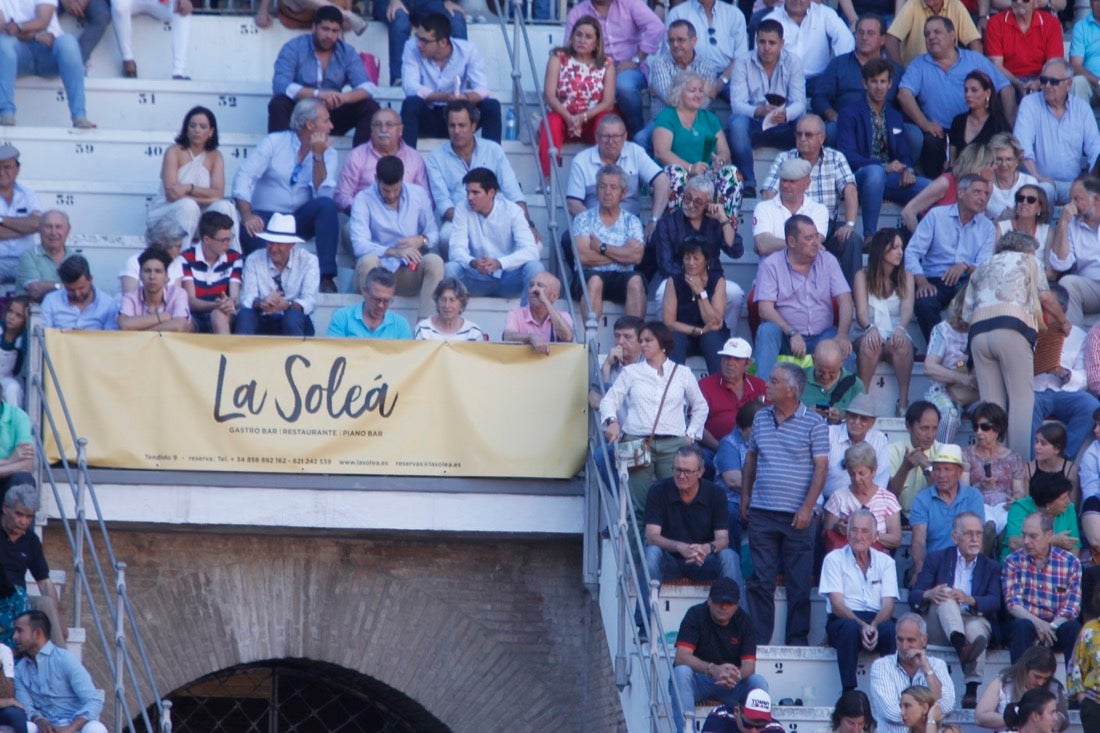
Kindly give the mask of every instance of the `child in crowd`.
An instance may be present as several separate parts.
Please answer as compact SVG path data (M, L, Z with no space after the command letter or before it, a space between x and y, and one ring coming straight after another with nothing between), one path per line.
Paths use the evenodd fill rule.
M23 408L23 382L22 371L27 347L26 328L29 312L30 299L26 296L17 296L10 301L5 311L3 335L0 339L0 387L4 403Z

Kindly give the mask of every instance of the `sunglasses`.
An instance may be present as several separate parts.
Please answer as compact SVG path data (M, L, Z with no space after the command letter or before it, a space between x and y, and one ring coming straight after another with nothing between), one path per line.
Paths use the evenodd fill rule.
M984 422L982 423L978 423L977 427L979 431L988 432L994 430L994 426L989 423Z
M1036 204L1039 200L1037 196L1033 195L1018 194L1015 198L1017 203L1021 203Z
M1041 86L1055 86L1069 80L1069 79L1044 76L1040 76L1039 79Z
M716 37L716 29L712 27L708 27L708 40L711 45L717 45L718 41Z
M692 197L684 196L681 204L686 205L688 204L699 207L706 207L710 202L708 199L700 197Z

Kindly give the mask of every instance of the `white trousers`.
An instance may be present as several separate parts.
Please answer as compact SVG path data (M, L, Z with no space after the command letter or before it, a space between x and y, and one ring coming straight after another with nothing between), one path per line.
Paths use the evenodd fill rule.
M125 62L134 60L132 45L132 15L143 14L151 16L165 23L171 22L173 57L173 75L186 76L187 58L190 31L191 15L182 16L172 10L175 6L174 0L167 2L157 2L157 0L112 0L111 5L112 22L121 57Z

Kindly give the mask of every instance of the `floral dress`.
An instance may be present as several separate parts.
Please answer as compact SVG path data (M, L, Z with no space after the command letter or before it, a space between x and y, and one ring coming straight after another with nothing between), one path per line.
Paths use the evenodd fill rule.
M564 51L558 51L560 65L557 92L557 97L571 115L579 115L596 106L603 99L604 81L607 67L611 64L610 58L605 58L604 67L582 63Z

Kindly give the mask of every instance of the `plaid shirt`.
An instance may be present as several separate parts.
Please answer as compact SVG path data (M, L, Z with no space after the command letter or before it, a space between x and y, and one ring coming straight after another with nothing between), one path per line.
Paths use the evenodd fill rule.
M1056 619L1071 620L1078 616L1081 604L1081 567L1077 558L1062 549L1051 546L1048 560L1042 566L1023 549L1018 550L1009 555L1003 564L1002 581L1006 608L1020 606L1044 621L1051 622Z
M823 147L817 163L811 171L811 183L805 195L828 208L830 221L835 220L845 186L850 183L855 186L855 177L844 154L833 148ZM778 193L779 177L779 169L782 163L789 159L796 159L800 157L797 148L777 154L762 190L768 190Z

